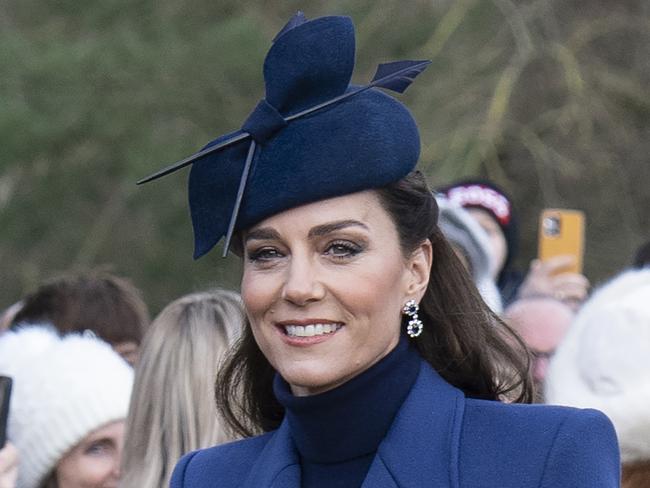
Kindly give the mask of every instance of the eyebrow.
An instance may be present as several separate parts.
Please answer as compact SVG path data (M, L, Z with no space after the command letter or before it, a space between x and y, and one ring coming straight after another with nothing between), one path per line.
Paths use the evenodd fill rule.
M266 228L260 228L252 230L246 233L245 242L247 242L250 240L270 240L279 239L280 237L279 233L273 229L268 227Z
M366 230L369 230L367 226L363 223L356 220L348 219L324 224L314 227L309 231L308 236L309 238L318 237L324 236L333 232L349 227L360 227Z
M358 227L369 230L368 226L359 221L351 219L336 221L316 226L311 229L308 233L308 238L321 237L342 229L350 227ZM280 239L279 233L274 229L267 227L262 227L251 231L246 234L245 239L246 243L250 240L269 240Z

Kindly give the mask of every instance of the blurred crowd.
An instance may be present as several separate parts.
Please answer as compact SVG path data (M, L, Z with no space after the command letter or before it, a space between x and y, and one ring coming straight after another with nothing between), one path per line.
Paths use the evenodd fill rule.
M236 436L225 429L214 402L214 382L219 368L245 324L245 315L238 294L218 288L189 294L170 302L152 321L142 294L128 279L105 272L88 272L55 277L0 313L0 375L13 379L6 442L0 446L0 488L167 487L175 463L186 452L233 440ZM530 372L536 386L536 402L598 408L610 417L618 434L623 464L623 487L650 487L650 369L650 242L640 247L636 256L630 256L629 267L594 287L582 273L565 271L575 258L563 255L543 262L535 258L525 270L515 269L519 236L516 213L509 195L488 180L466 180L436 190L440 226L486 302L518 334L528 347Z
M44 284L17 304L7 308L2 317L3 331L0 336L0 374L12 378L13 384L8 422L8 441L0 452L0 487L93 488L167 486L173 467L183 453L233 439L222 427L213 400L214 379L224 354L238 337L243 323L242 303L236 293L219 289L212 289L183 296L167 305L152 322L141 292L126 279L103 271L58 277Z

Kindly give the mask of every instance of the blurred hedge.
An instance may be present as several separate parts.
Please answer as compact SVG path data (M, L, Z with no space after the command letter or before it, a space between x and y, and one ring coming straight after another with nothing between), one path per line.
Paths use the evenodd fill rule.
M485 175L505 187L514 196L522 222L521 267L535 254L536 214L545 205L586 209L588 216L586 274L597 283L628 264L637 245L650 237L650 96L650 7L645 1L566 0L526 1L494 0L414 1L249 2L192 0L188 2L103 0L45 2L8 0L0 6L0 308L14 302L45 278L66 270L107 265L142 288L154 312L178 295L215 284L237 289L239 276L237 259L221 260L217 252L193 263L191 230L186 201L186 171L140 188L133 183L140 177L193 152L213 137L238 127L263 93L260 65L275 33L298 8L311 17L330 13L351 15L358 27L356 82L369 80L378 62L404 58L429 58L433 64L403 98L420 124L423 143L421 166L433 187L466 175Z

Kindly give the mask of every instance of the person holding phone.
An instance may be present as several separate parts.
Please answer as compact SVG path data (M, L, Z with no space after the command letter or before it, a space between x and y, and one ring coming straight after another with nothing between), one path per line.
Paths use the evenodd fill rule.
M124 434L124 420L127 413L133 378L133 370L108 344L90 334L73 333L60 337L51 326L24 326L17 330L5 332L0 338L0 373L13 377L13 389L9 414L8 437L21 454L18 469L17 488L117 488L120 477L121 452Z
M586 299L590 285L589 280L580 272L566 272L566 268L574 266L576 257L568 255L559 255L546 260L535 259L531 261L528 271L523 275L515 266L514 261L517 255L519 245L518 220L512 200L506 192L492 181L475 178L462 180L441 187L438 191L445 195L450 201L465 207L487 233L490 239L493 262L492 276L496 280L502 295L504 305L508 305L518 298L532 297L542 295L551 296L566 303L575 309Z

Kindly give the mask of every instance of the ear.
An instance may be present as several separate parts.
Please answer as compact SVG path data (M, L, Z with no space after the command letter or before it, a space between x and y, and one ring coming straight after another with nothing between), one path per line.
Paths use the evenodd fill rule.
M430 276L432 260L432 245L429 239L425 239L416 249L409 258L407 264L407 271L408 269L406 291L408 299L413 299L419 302L422 298L426 290Z

